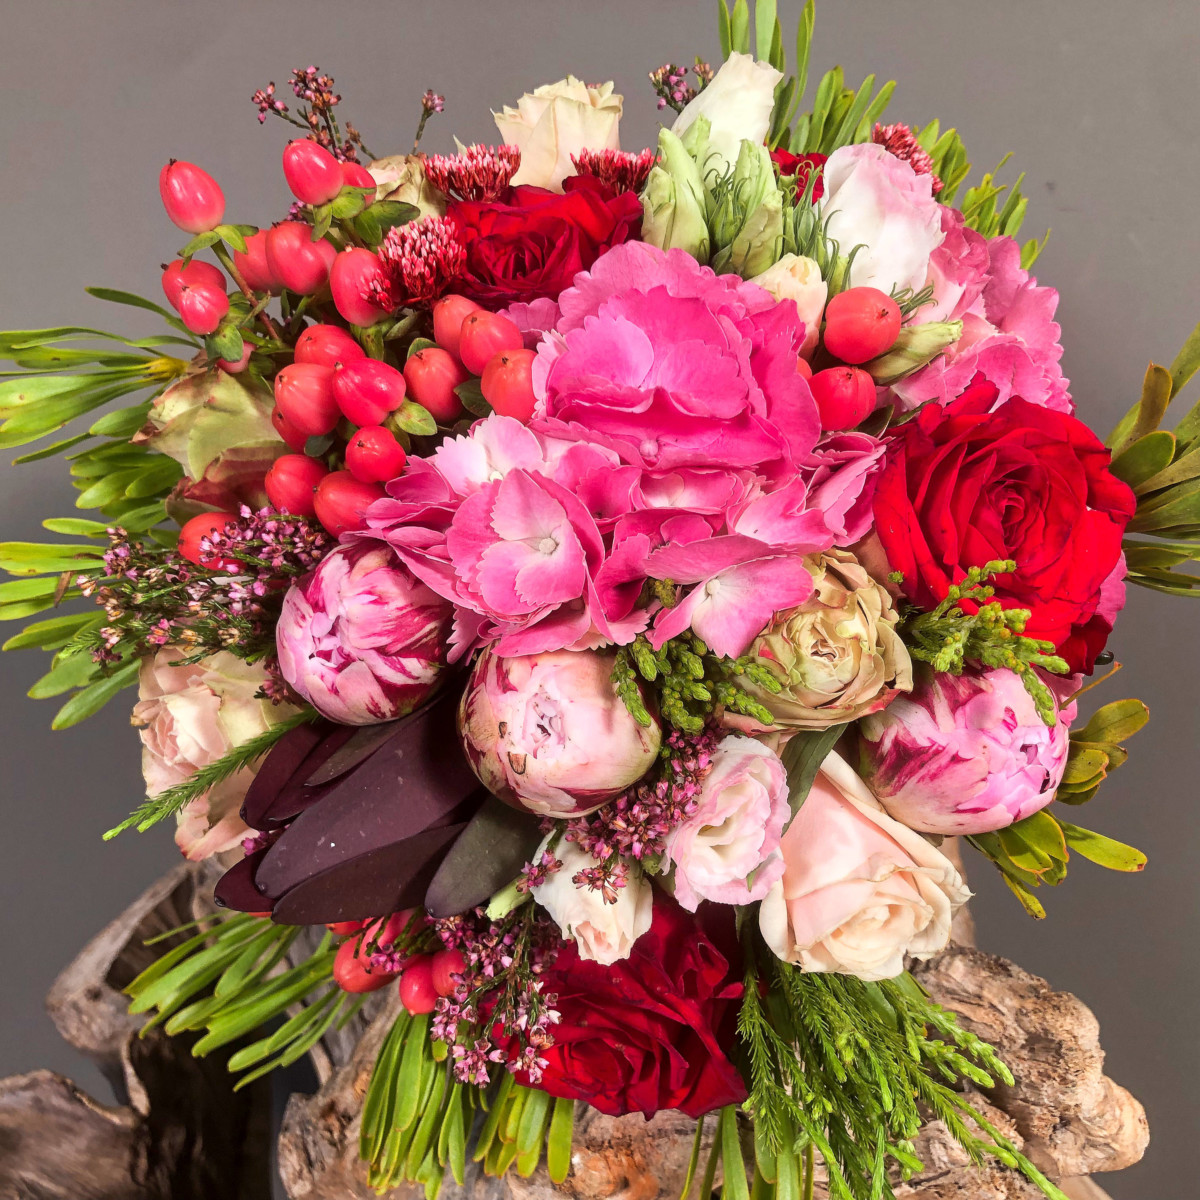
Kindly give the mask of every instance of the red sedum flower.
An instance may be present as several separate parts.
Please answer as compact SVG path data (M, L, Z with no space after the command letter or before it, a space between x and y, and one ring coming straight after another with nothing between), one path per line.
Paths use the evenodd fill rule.
M1091 671L1124 601L1122 535L1136 508L1133 491L1109 471L1110 453L1081 420L1013 397L992 411L999 390L979 374L964 393L944 408L929 403L895 432L873 501L878 533L890 567L903 575L902 589L918 607L933 609L970 567L1005 558L1017 562L1015 572L995 579L996 597L1004 606L1031 609L1026 635L1051 641L1073 670Z
M642 206L633 192L616 193L594 176L577 176L565 180L562 194L531 186L512 187L503 200L488 202L461 201L450 205L446 216L455 222L467 253L458 286L462 292L490 307L560 295L578 272L589 268L605 250L640 236Z
M648 1118L661 1109L680 1109L691 1118L746 1099L745 1083L723 1049L734 1043L737 1002L742 995L732 908L703 906L697 918L685 913L669 896L655 892L652 927L635 942L630 957L609 966L581 960L574 945L565 946L543 977L545 992L556 993L561 1020L554 1030L554 1045L544 1053L547 1063L538 1087L557 1097L582 1100L610 1116L641 1112Z

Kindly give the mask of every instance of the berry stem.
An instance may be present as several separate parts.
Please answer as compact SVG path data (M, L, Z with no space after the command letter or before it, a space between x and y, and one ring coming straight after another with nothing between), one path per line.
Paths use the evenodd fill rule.
M282 340L281 333L270 316L263 309L258 296L247 284L224 243L217 241L213 247L214 253L246 298L251 301L259 319L263 324L269 336L276 341Z

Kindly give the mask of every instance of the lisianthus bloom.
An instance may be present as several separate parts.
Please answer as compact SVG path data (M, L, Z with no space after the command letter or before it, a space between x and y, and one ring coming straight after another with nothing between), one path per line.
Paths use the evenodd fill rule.
M657 722L643 728L633 717L613 685L613 652L560 650L549 653L505 658L489 649L480 656L464 691L460 713L460 727L464 748L475 772L492 793L518 808L548 817L566 817L591 812L639 780L654 762L662 739Z
M742 990L737 940L731 907L707 906L694 918L661 892L654 893L651 927L634 942L627 958L608 966L584 960L575 945L567 945L541 977L544 990L555 995L559 1020L554 1029L554 1044L543 1053L547 1061L538 1087L556 1097L581 1100L612 1117L639 1111L648 1117L661 1110L678 1109L693 1118L745 1099L746 1091L740 1073L727 1056Z
M334 549L312 572L288 591L277 627L276 642L281 671L288 683L326 717L343 725L375 724L405 716L426 700L442 682L452 610L448 602L414 577L383 542L361 541Z
M1020 677L1010 670L969 671L960 676L922 670L911 695L899 698L885 710L866 717L860 724L861 769L869 788L891 815L914 830L943 835L968 835L996 830L1029 816L1049 804L1061 779L1069 752L1068 727L1076 712L1073 702L1059 709L1054 726L1045 725ZM1072 683L1047 679L1053 689L1064 692Z
M911 166L877 144L864 143L836 149L824 166L826 233L848 253L851 248L862 245L852 264L848 286L872 286L886 293L907 288L917 292L924 286L932 253L942 241L940 206L932 195L932 176L916 173Z
M637 940L650 928L654 901L652 885L635 863L626 864L624 885L616 891L615 899L606 897L602 891L574 881L576 875L597 865L592 857L573 843L563 841L552 852L560 865L549 873L545 881L530 890L534 900L546 910L558 926L564 939L573 944L581 961L609 966L629 956ZM535 862L542 859L548 840L535 856Z
M624 98L614 91L612 81L592 88L571 75L560 81L539 87L521 97L515 107L506 106L493 116L503 141L521 149L521 165L514 179L515 184L562 191L566 179L576 171L571 159L582 151L619 150L619 125Z
M142 742L142 768L149 797L190 779L197 772L296 712L291 705L277 704L257 696L268 678L263 665L249 663L223 650L191 664L182 663L189 653L181 647L169 646L143 661L139 675L139 698L131 716ZM237 846L250 831L238 813L257 766L248 766L219 783L179 813L176 842L187 858L195 862Z
M1074 411L1061 364L1061 328L1054 318L1058 302L1057 290L1039 285L1034 277L1020 266L1020 246L1010 236L986 239L966 226L959 211L941 206L944 241L931 256L927 281L934 286L934 303L917 311L915 322L963 320L963 334L947 351L922 369L892 385L892 393L903 409L913 409L932 399L944 404L964 390L978 373L997 385L997 404L1015 396L1059 412Z
M1005 606L1030 609L1026 635L1050 641L1073 671L1090 671L1124 602L1122 535L1136 508L1133 491L1109 471L1110 454L1092 431L1076 418L1013 398L996 407L997 387L980 378L946 408L929 404L893 434L886 464L877 481L875 495L876 530L891 570L903 575L902 590L919 607L932 610L969 569L997 560L1014 560L1016 571L995 579L996 599Z
M766 630L756 638L750 653L776 673L783 687L777 694L748 685L773 716L779 729L820 729L854 720L885 708L900 693L912 688L912 661L896 630L898 617L886 588L876 582L848 551L831 550L808 558L805 564L815 584L812 596L798 607L778 613Z
M466 250L466 260L455 288L490 308L555 296L568 287L576 274L591 267L605 251L638 236L642 217L642 204L634 192L617 193L593 176L574 176L565 181L561 194L536 186L513 187L498 201L461 201L450 204L447 211Z
M776 752L747 736L729 735L714 750L711 768L702 783L694 811L668 835L664 857L673 867L674 896L683 907L694 912L703 899L731 905L745 905L762 899L784 870L778 842L790 814L786 771Z
M785 872L760 906L760 929L767 944L777 956L808 971L846 973L869 981L895 977L904 969L904 957L930 958L948 943L952 915L971 896L951 862L923 837L886 814L864 782L835 751L826 757L805 801L782 837Z

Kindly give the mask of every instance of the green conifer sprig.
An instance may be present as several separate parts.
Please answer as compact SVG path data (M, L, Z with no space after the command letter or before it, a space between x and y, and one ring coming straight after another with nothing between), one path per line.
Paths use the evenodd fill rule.
M1015 571L1016 563L1010 560L996 560L969 569L963 581L950 587L945 599L931 612L910 611L899 626L901 636L913 658L930 664L935 671L960 675L969 662L992 668L1006 668L1018 673L1034 702L1039 715L1048 726L1056 722L1055 696L1033 668L1059 674L1069 673L1069 665L1058 655L1052 642L1023 635L1031 614L1029 609L1006 608L993 599L995 589L985 580Z

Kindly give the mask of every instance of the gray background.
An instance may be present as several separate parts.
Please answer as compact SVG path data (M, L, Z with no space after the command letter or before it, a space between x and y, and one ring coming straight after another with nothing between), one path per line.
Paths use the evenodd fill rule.
M622 141L631 149L652 143L658 119L644 74L665 60L716 54L715 4L636 0L412 4L409 0L269 3L0 0L0 163L0 329L74 323L152 332L131 313L83 296L81 287L96 283L157 295L158 265L182 243L158 207L156 172L170 155L204 164L225 186L229 219L268 225L290 202L278 163L286 135L281 122L257 126L250 92L310 61L335 74L349 115L378 154L402 150L410 142L419 95L430 85L447 95L447 113L433 122L426 148L449 150L453 133L468 141L495 138L487 111L568 70L591 81L614 77L627 98ZM1200 315L1200 153L1194 64L1200 60L1200 12L1193 2L1093 0L996 4L973 0L827 0L818 6L815 70L841 62L855 84L869 71L901 81L888 119L957 124L978 167L989 168L1011 148L1031 195L1027 234L1054 229L1038 275L1061 290L1066 364L1081 416L1104 434L1136 396L1147 359L1169 360ZM1145 1163L1104 1183L1119 1200L1194 1195L1198 1052L1195 1023L1198 816L1195 684L1200 675L1200 604L1136 591L1112 645L1127 667L1102 695L1148 699L1154 719L1133 745L1133 759L1089 808L1085 822L1145 848L1152 864L1142 877L1115 876L1081 862L1064 887L1045 896L1050 920L1033 924L981 862L973 870L981 943L1084 997L1100 1018L1111 1073L1147 1102L1154 1137ZM98 1076L55 1038L40 1001L55 974L91 934L174 859L169 835L128 835L104 847L98 835L140 797L136 742L121 701L73 733L50 733L51 707L22 695L45 667L29 650L0 663L2 831L0 838L0 1075L50 1065L97 1089ZM35 538L41 517L70 514L73 497L59 460L0 472L0 538Z

